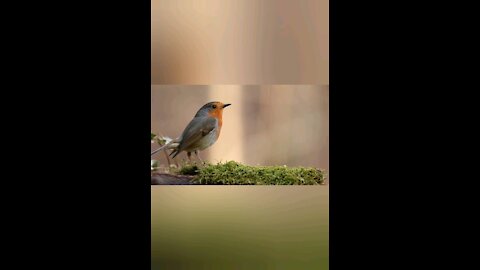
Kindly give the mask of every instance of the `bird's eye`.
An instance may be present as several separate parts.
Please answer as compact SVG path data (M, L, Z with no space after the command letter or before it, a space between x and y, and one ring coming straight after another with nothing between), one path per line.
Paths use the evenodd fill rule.
M213 110L214 109L218 107L216 105L212 105Z

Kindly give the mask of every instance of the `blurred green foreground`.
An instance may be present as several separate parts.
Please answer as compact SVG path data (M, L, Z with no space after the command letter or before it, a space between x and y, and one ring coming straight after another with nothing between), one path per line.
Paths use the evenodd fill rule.
M152 269L328 269L329 262L328 241L328 223L329 219L328 204L328 185L317 186L152 186L151 214L152 237L151 241L152 249Z

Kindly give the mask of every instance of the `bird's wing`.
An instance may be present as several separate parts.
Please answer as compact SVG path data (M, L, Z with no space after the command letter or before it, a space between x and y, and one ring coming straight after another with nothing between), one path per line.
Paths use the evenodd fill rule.
M217 119L212 117L195 117L189 124L185 129L182 135L182 139L180 144L178 148L181 151L188 148L198 142L201 138L205 136L212 131L217 127Z

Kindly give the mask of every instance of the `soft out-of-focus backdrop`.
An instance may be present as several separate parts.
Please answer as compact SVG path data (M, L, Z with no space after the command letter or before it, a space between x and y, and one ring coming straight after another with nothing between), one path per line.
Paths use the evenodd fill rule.
M152 232L152 269L229 269L262 270L266 269L311 270L327 270L329 266L329 212L328 205L329 195L327 186L152 186Z
M328 107L329 89L327 85L212 85L208 86L160 85L152 85L151 92L151 127L153 132L162 134L174 138L179 136L201 106L210 101L219 101L233 104L224 110L222 131L218 141L214 145L200 153L201 157L211 162L215 162L232 160L251 165L268 165L311 166L328 170ZM166 159L162 153L158 153L155 158L166 164ZM177 158L186 159L186 154L182 153ZM152 145L152 150L159 146Z
M151 84L258 84L314 84L318 85L329 84L329 0L152 0L151 46Z

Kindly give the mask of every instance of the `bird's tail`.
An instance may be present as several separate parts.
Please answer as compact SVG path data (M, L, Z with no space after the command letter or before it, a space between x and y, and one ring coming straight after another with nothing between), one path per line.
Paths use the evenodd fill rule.
M177 147L176 149L175 149L170 153L170 157L172 157L172 159L176 157L180 152Z
M178 147L179 141L178 139L173 139L175 140L171 140L164 145L157 149L152 152L151 151L151 156L152 156L158 152L165 149L176 149Z

